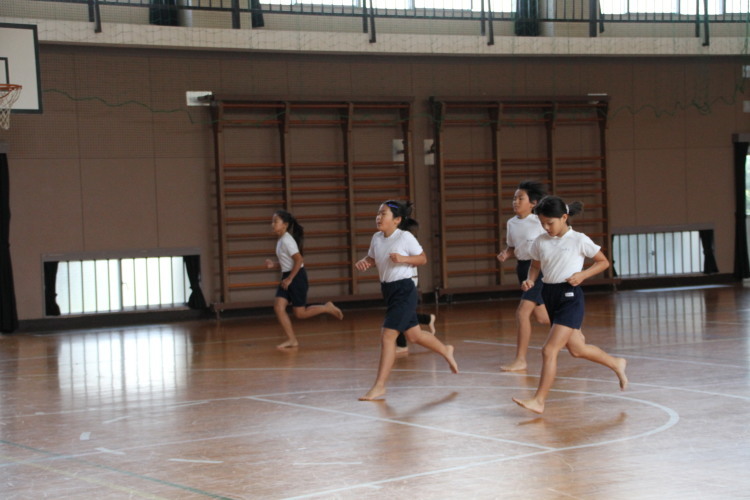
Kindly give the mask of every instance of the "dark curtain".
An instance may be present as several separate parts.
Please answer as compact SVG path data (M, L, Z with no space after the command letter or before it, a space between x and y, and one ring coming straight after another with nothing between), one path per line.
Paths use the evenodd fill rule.
M614 250L615 246L614 241L616 235L612 235L609 248L610 248L610 253L609 257L611 262L612 276L616 279L618 276L617 267L619 263L615 261L614 256Z
M745 142L734 142L734 176L736 208L735 217L735 253L734 276L739 279L750 278L750 264L748 261L748 255L746 221L746 191L745 166L749 143Z
M514 31L517 36L538 36L540 31L539 20L538 0L517 0L516 7L514 27Z
M192 255L183 257L192 292L188 300L187 306L193 309L205 309L207 306L204 296L200 287L200 255Z
M44 292L45 296L45 314L48 316L60 316L60 310L59 306L56 302L57 293L56 292L56 276L58 271L59 263L57 262L44 262L44 280L45 288Z
M179 26L179 12L177 8L177 0L151 0L152 5L149 9L149 21L151 25L170 26Z
M14 332L18 327L18 320L13 277L11 260L9 235L10 231L10 202L9 173L7 155L1 152L0 157L0 331L7 333Z
M264 20L260 0L250 0L251 16L251 24L252 28L264 27Z
M702 244L704 256L703 274L708 274L717 273L719 270L715 259L714 248L714 230L699 230L699 236Z

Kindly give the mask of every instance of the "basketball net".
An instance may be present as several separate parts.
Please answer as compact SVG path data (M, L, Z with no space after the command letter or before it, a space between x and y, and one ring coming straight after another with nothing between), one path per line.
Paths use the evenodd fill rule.
M11 110L14 104L20 96L21 87L23 86L11 84L0 84L0 129L8 130L10 126L10 116Z

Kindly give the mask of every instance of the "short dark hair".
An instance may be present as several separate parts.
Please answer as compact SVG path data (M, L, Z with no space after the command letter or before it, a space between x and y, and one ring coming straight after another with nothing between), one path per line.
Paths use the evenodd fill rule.
M522 190L526 192L530 201L537 202L541 200L545 195L546 197L546 192L542 183L529 180L521 182L518 186L517 190Z

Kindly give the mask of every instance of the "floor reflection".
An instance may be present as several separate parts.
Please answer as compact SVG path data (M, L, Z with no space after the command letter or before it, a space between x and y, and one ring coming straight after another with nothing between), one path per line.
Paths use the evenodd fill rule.
M186 385L192 356L193 346L187 331L171 326L161 326L105 331L59 337L56 360L60 393L63 400L74 400L78 398L105 398L110 402L139 395L156 394L162 398Z

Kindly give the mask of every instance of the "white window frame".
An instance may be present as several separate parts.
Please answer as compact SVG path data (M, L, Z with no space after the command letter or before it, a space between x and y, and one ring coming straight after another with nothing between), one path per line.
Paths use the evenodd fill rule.
M185 308L192 292L184 260L185 256L200 255L199 249L178 249L145 251L134 253L109 253L53 254L43 256L43 262L58 262L56 278L56 302L60 309L60 316L83 315L143 310Z
M704 2L700 0L696 14L696 0L600 0L600 9L604 15L652 14L675 14L691 16L704 15ZM750 12L750 0L708 0L708 15L716 15L746 13Z
M482 10L482 0L373 0L372 8L379 9L406 10L457 10L478 12ZM286 6L305 5L319 5L354 8L370 7L369 0L270 0L266 3ZM493 12L500 13L512 13L516 11L517 0L491 0Z
M703 273L704 269L704 254L699 232L713 227L671 227L667 228L643 228L639 231L613 231L612 250L611 254L614 270L618 278L640 278L693 275Z

